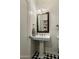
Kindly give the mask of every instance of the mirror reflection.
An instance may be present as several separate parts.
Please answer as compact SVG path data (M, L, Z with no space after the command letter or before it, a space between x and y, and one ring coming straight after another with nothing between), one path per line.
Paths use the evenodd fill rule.
M40 33L45 33L49 32L49 12L45 12L47 13L38 14L37 17L37 32Z

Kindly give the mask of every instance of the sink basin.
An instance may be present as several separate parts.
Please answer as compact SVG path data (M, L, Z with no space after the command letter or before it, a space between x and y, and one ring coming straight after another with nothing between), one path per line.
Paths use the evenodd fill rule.
M38 35L34 36L29 36L31 39L36 40L45 41L49 41L50 39L50 35Z

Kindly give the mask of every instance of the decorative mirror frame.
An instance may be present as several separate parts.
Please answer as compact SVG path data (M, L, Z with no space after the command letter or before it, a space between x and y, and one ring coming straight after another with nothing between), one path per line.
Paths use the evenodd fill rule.
M45 12L47 13L37 14L37 33L49 33L49 12ZM44 31L40 31L39 28L40 24L39 26L38 22L40 19L39 18L39 14L40 16L47 15L47 30Z

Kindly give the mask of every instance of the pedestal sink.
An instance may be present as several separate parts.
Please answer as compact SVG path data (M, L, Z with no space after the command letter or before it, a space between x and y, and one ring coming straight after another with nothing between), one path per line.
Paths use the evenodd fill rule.
M43 59L44 53L44 41L49 41L50 39L50 35L49 34L47 35L41 35L31 36L29 37L33 40L36 40L40 41L39 52L40 53L39 56L41 59Z
M50 39L50 35L38 35L34 36L30 36L30 38L34 40L45 41L49 41Z

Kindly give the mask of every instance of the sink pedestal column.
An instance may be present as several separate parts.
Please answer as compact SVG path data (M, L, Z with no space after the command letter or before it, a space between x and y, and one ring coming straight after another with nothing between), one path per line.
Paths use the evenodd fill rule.
M44 41L40 41L39 52L39 57L42 58L43 58L44 54Z
M39 49L39 57L42 59L43 59L44 55L44 43L45 41L49 41L50 39L50 35L43 35L45 36L39 35L35 35L37 36L30 36L28 37L34 40L38 40L40 42Z

